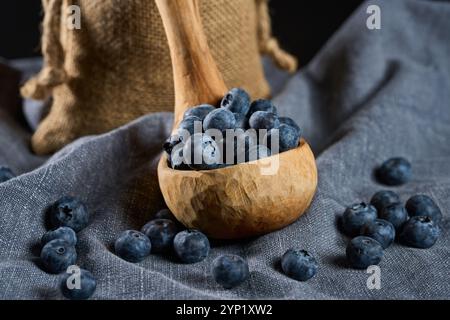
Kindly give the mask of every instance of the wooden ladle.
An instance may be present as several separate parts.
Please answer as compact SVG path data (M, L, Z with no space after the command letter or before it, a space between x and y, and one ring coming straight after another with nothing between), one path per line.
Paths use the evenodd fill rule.
M168 167L166 154L162 156L158 166L158 175L160 187L167 205L179 221L187 227L199 229L212 238L225 239L240 238L263 234L279 229L295 221L309 207L317 186L317 170L313 153L306 141L302 140L297 148L267 158L214 170L202 171L188 171L174 170ZM204 103L216 105L227 92L227 88L210 52L202 25L199 10L199 0L155 0L161 15L168 40L173 67L175 94L175 108L174 129L178 126L187 108Z

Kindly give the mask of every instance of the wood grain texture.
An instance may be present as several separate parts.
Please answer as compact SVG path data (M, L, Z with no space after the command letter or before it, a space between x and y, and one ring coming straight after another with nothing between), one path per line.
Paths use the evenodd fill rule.
M158 176L162 193L169 208L186 227L200 229L212 238L226 239L241 238L263 234L279 229L295 221L309 207L317 186L317 171L314 156L308 144L304 140L299 147L283 153L255 161L216 170L202 171L183 171L170 169L167 165L165 154L159 164ZM279 161L279 167L275 175L262 175L261 168L276 162Z
M216 105L223 97L228 90L209 49L201 21L198 0L155 0L161 15L168 40L173 67L175 93L175 117L174 126L176 127L182 119L183 113L187 108L204 103L209 103Z
M167 166L167 156L163 155L158 166L158 177L161 190L167 205L180 222L190 228L200 229L210 237L224 239L243 238L267 233L281 228L293 222L306 211L312 201L317 185L317 170L313 153L306 141L302 140L298 148L260 160L215 170L201 171L187 171L173 170ZM217 104L227 90L209 50L203 31L198 10L198 0L156 0L168 38L174 73L176 102L174 128L178 126L185 110L189 107L203 103ZM263 175L264 169L270 166L278 168L272 175Z

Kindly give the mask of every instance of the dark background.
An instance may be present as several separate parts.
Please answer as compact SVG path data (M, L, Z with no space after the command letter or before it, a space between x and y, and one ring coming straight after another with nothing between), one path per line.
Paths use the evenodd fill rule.
M306 1L292 0L272 0L270 3L273 22L273 31L284 48L288 51L298 56L301 65L307 63L322 46L325 42L363 0L347 0L343 1L329 0L310 0ZM39 26L42 12L41 5L41 0L2 0L0 6L0 57L10 58L21 58L39 55Z

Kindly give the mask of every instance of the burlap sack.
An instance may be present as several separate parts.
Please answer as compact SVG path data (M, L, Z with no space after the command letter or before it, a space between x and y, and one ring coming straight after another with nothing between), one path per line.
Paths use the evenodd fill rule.
M43 0L45 14L43 25L42 48L44 59L44 66L40 73L25 84L21 91L24 97L41 100L53 97L51 109L32 138L32 148L38 154L47 154L55 151L77 138L86 135L103 133L150 112L172 111L174 103L174 90L170 55L161 19L154 0ZM272 37L266 0L202 0L201 5L202 20L211 50L228 87L240 86L248 90L253 98L269 96L269 87L264 77L260 56L261 52L269 54L280 67L292 71L296 69L296 61L280 49L276 40ZM70 30L67 26L68 8L71 4L81 7L81 29Z

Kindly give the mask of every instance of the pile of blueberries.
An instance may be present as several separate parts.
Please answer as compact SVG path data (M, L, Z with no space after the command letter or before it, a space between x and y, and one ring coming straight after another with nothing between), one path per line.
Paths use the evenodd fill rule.
M140 231L128 230L121 233L115 242L115 253L124 260L134 263L140 262L151 254L169 254L173 252L182 263L190 264L203 261L209 254L211 248L209 240L202 232L192 229L184 229L168 209L162 209L155 215L153 220L144 225ZM226 289L230 289L244 282L249 276L249 269L247 261L236 255L227 254L219 256L213 260L211 273L215 281ZM285 274L300 281L305 281L314 276L317 270L317 263L313 256L303 250L297 250L289 249L281 259L281 266Z
M69 278L71 274L67 273L69 267L76 264L77 256L76 245L78 240L77 233L87 227L89 220L89 216L88 211L84 203L78 199L73 197L65 196L54 203L49 210L49 220L53 228L42 236L41 241L42 247L40 257L43 268L48 272L54 274L58 274L65 273L61 283L61 289L64 296L69 299L76 300L81 300L88 299L95 292L97 283L93 275L88 271L84 269L79 269L79 287L75 286L68 286Z
M381 190L373 195L369 204L364 203L356 203L347 208L342 217L342 229L349 236L354 237L347 246L346 252L347 260L353 268L364 269L371 265L379 264L383 256L383 250L387 248L396 240L407 246L426 249L432 247L437 240L440 232L439 225L442 219L442 214L439 208L431 198L425 195L415 195L409 198L404 206L398 194L389 190ZM411 164L404 158L392 158L383 163L376 171L377 178L386 185L402 185L411 179Z
M295 148L299 145L301 134L301 128L291 118L278 116L276 108L270 100L260 99L252 102L247 92L239 88L233 88L225 95L220 104L220 108L206 104L193 107L186 111L183 118L176 131L168 138L163 147L167 154L169 167L179 170L205 170L216 169L245 162L253 161Z

